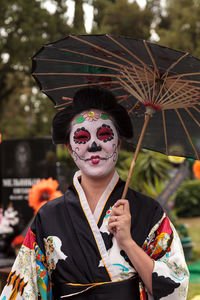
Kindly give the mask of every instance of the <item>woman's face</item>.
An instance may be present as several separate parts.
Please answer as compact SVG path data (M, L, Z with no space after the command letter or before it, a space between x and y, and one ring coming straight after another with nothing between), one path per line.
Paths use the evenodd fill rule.
M115 165L117 161L119 148L119 141L117 132L115 127L111 119L104 113L100 111L96 110L86 111L79 115L75 116L71 123L70 141L71 151L72 156L77 166L82 172L84 174L88 176L101 177L105 176L113 172Z

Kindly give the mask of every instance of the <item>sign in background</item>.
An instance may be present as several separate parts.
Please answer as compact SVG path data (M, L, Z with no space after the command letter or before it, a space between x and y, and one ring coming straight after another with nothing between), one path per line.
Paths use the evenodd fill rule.
M32 210L28 205L28 194L32 185L43 178L50 178L48 177L56 178L56 148L52 143L51 138L36 138L32 139L20 139L3 141L0 145L0 169L1 183L0 204L5 210L11 202L15 208L23 218L25 223L29 221L33 214Z
M189 175L189 164L187 160L185 162L180 165L172 179L171 179L166 187L162 192L156 199L166 211L168 213L169 213L169 209L167 205L167 202L170 198L176 191L183 182Z

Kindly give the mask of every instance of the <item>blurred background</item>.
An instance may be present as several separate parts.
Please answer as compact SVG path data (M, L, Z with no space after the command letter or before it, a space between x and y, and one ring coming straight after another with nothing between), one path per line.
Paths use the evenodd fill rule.
M95 34L108 33L144 39L179 50L189 52L200 59L200 0L149 0L145 1L111 0L28 0L0 0L0 173L0 269L1 287L3 286L7 273L22 242L28 227L39 206L52 199L50 194L56 191L64 193L71 180L76 167L64 147L53 145L51 139L51 121L56 112L53 104L39 90L31 75L31 57L40 49L42 45L59 39L70 34ZM131 183L133 188L158 200L164 208L178 230L191 274L188 300L197 299L200 291L200 162L194 160L167 156L152 151L142 150L139 156ZM122 178L126 179L132 155L129 151L123 149L120 154L117 169ZM31 202L30 191L34 186L37 191L34 195L35 203ZM50 178L55 182L55 191L49 191Z

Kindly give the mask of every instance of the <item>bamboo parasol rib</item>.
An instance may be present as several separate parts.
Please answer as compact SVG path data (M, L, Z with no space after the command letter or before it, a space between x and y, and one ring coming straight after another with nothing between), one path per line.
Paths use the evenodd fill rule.
M70 86L66 86L60 87L49 89L42 90L42 92L45 92L59 90L64 89L77 88L91 86L102 85L106 84L110 84L110 82L98 82L100 83L96 83L82 84L74 85ZM118 83L118 81L114 82L114 81L111 83Z
M168 157L168 148L167 133L166 126L165 115L165 111L163 110L162 112L163 126L164 135L165 143L166 152L165 152Z
M184 108L194 121L200 128L200 122L196 119L188 108Z
M199 160L199 156L194 145L187 129L181 116L178 110L176 108L175 110L182 125L186 134L191 145L195 153L198 160Z

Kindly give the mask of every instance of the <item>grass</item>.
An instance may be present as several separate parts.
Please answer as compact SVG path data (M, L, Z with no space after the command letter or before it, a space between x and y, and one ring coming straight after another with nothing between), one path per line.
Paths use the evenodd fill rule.
M191 238L194 246L193 247L193 260L200 260L200 217L197 217L193 218L184 218L178 219L178 223L183 224L186 226L188 231L189 235Z
M190 218L178 219L178 223L183 224L186 226L190 237L191 237L193 244L193 252L192 261L187 261L188 265L191 263L193 263L198 260L200 260L200 217L195 217L197 218ZM191 300L194 296L199 295L200 295L200 283L196 283L190 282L189 287L188 295L187 300Z
M200 284L194 283L190 283L189 286L188 295L187 300L191 300L194 296L200 295Z

